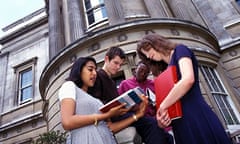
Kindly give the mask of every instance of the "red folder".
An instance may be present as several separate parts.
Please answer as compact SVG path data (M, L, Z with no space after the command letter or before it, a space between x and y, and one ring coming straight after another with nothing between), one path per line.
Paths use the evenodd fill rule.
M156 108L158 109L161 103L165 98L173 87L176 82L178 81L177 77L176 66L172 65L170 66L168 66L166 70L165 70L157 76L154 80L155 91L156 97ZM173 119L181 118L182 116L182 111L181 104L180 100L178 101L168 108L168 112L170 117L173 121Z

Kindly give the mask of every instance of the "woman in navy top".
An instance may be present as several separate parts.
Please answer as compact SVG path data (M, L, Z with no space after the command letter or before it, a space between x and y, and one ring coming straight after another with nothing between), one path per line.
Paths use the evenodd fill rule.
M174 64L177 68L178 81L161 104L160 105L156 115L159 127L166 127L172 125L175 138L176 144L230 144L231 142L222 125L220 121L216 115L205 101L201 93L199 85L198 70L198 63L195 57L193 52L186 46L181 44L177 44L172 42L164 37L157 34L150 34L143 37L138 43L137 51L140 58L151 66L152 66L152 70L156 70L156 67L158 67L158 72L154 71L152 72L156 74L163 70L164 64L165 62L169 66ZM181 102L183 114L182 118L174 120L170 120L167 110L167 108L180 99Z

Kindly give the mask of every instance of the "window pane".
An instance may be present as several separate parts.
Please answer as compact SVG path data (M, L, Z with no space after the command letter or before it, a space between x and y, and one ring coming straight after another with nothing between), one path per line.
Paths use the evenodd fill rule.
M207 86L208 85L214 99L218 107L218 108L222 115L225 121L228 125L239 124L239 122L234 112L232 107L227 99L228 95L225 90L224 87L221 82L217 75L216 71L212 68L211 67L203 66L201 64L200 68L201 72L202 72L206 82L207 82Z
M90 9L92 7L91 4L90 0L85 0L85 4L86 10Z
M102 20L107 17L107 14L106 9L104 4L104 0L85 0L86 16L87 14L88 24L90 25L96 22L98 22Z
M31 85L32 81L32 71L30 70L28 70L21 73L21 88L26 87L26 86Z
M221 83L213 69L211 69L212 73L211 71L213 77L214 77L217 87L218 86L217 90L218 88L218 92L224 92L225 94L225 91L222 84Z
M105 14L103 12L104 8L100 8L96 9L94 13L95 21L96 22L97 22L103 19L104 18L103 14Z
M32 96L32 87L28 87L26 88L21 90L21 101L24 101L31 98Z
M208 78L211 76L209 75L211 74L207 73L206 68L206 66L200 66L200 69L203 74L206 81L208 81L207 84L210 90L213 91L212 85L211 87L209 80L210 81Z
M105 5L101 6L102 18L106 18L107 16L107 12L105 6L103 6Z
M225 102L227 100L224 98L227 98L218 94L214 94L213 97L214 95L215 101L216 101L218 106L222 108L220 109L219 109L222 114L224 119L227 123L228 124L233 124L233 121L231 115L228 110L229 110L229 106L228 108ZM230 108L231 110L231 107Z
M19 84L20 82L19 87L19 97L20 103L23 102L28 99L32 98L32 77L33 79L32 73L32 69L29 69L25 70L18 74L20 74Z
M101 0L103 1L97 0L91 0L91 3L92 7L95 7L99 5L100 3L101 5L101 1L103 3L105 1Z
M125 75L124 75L123 71L121 71L117 73L118 76L112 78L116 84L117 89L118 88L120 83L121 83L121 81L125 79Z
M94 15L93 16L93 11L89 11L87 15L88 15L88 21L89 25L95 22Z

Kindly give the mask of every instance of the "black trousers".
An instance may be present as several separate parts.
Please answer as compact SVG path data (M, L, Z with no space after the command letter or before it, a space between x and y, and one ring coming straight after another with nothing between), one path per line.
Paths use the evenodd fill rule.
M157 125L157 121L155 117L145 116L144 116L137 121L133 123L132 124L131 126L135 127L138 133L141 137L144 143L147 144L174 144L173 137L173 136ZM120 117L114 118L113 117L112 121L118 121L126 118L133 115L133 113L132 112L128 112L128 113Z

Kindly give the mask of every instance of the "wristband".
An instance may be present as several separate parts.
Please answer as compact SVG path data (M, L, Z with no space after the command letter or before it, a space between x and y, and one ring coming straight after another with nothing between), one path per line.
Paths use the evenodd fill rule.
M138 121L138 119L136 115L134 113L132 116L135 121Z

